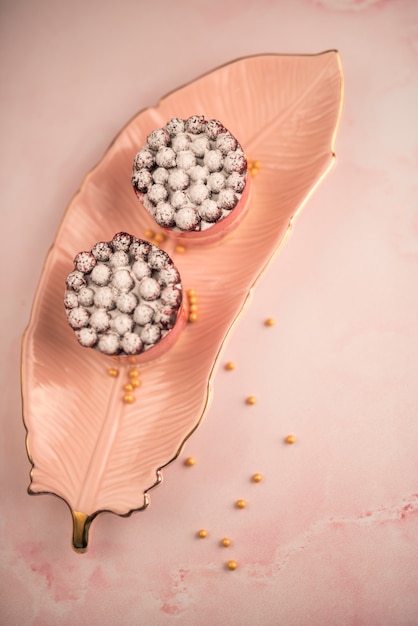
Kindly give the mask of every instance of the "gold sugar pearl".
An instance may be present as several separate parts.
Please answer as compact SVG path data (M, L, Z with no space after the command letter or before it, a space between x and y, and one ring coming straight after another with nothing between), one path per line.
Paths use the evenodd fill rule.
M253 482L258 483L262 481L263 479L263 477L261 473L255 473L254 475L253 473L252 480Z
M139 376L139 371L136 369L130 369L128 373L128 377L131 379L137 379Z
M234 370L236 366L234 362L230 361L225 364L225 370L230 371Z
M257 160L253 162L253 167L258 170L259 169L261 168L261 162L258 160Z
M109 368L107 372L109 376L114 377L118 377L119 373L119 370L116 368Z
M188 318L189 322L193 322L192 323L197 321L198 317L196 312L191 312Z
M189 307L190 314L191 313L197 313L197 310L198 308L196 303L191 303Z
M196 463L196 461L194 457L187 457L184 462L185 465L189 467L194 466Z
M243 499L238 499L235 504L237 508L242 509L244 509L247 505L246 501Z
M175 252L180 253L178 254L183 254L185 251L185 247L182 245L177 245L175 248Z
M132 378L130 383L127 384L129 384L133 387L131 388L138 388L142 384L139 378Z
M202 529L197 532L197 536L200 538L206 538L208 535L208 531L206 529Z
M296 441L296 437L293 435L288 435L285 439L285 443L290 444L294 444Z
M225 547L229 547L231 545L231 541L227 536L220 541L221 546Z
M187 291L187 295L190 297L196 296L196 293L194 289L190 289L188 290Z
M147 229L144 234L146 238L150 239L154 237L155 236L155 232L151 229Z
M250 397L247 397L245 402L249 405L253 405L256 404L257 399L253 396L248 396Z
M123 402L127 404L131 404L135 401L135 397L133 394L127 393L123 395Z
M131 383L126 383L128 384L125 384L123 388L124 390L125 391L129 392L133 391L134 387Z
M229 560L226 564L227 568L232 571L237 569L238 565L236 561L234 560Z
M164 234L162 233L156 233L154 237L154 241L158 244L164 242L166 238Z
M276 320L273 318L269 318L264 321L265 326L270 327L274 326L276 324Z

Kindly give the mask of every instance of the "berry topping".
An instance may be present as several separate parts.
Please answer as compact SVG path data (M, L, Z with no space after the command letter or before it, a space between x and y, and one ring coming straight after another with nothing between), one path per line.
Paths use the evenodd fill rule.
M111 271L109 267L103 263L100 263L95 266L91 273L91 278L93 282L97 285L102 286L107 285L110 280L111 276Z
M204 117L202 114L201 116L193 115L186 120L185 126L187 131L193 134L198 134L204 132L206 126L206 122Z
M105 354L110 355L115 355L119 353L120 349L120 343L119 336L115 333L110 331L105 333L99 338L98 345L99 350Z
M98 309L93 312L90 318L90 326L98 332L103 332L109 329L111 319L109 314L103 309Z
M131 291L122 293L117 297L116 302L116 306L118 310L124 313L131 313L136 307L138 303L138 300L135 294Z
M155 162L153 153L147 148L144 148L138 152L135 158L134 162L134 166L135 170L139 170L144 168L149 169L153 166Z
M112 238L111 245L114 251L121 251L128 252L129 248L132 241L132 237L130 234L123 232L119 232Z
M147 277L142 280L139 284L139 293L144 300L148 301L152 301L157 299L160 295L161 289L159 284L157 280L151 277Z
M223 157L219 149L215 149L213 150L209 150L204 156L203 160L204 164L210 172L216 172L222 170L223 166Z
M76 331L76 335L79 342L83 347L92 347L96 344L97 340L97 334L95 330L91 328L83 328Z
M88 307L93 305L94 299L94 290L88 287L83 287L78 294L78 300L81 306Z
M154 217L158 224L163 227L171 227L174 223L174 217L175 211L174 207L170 204L166 202L160 202L155 209Z
M158 167L157 169L153 171L152 175L152 179L154 183L156 183L164 185L167 181L169 176L169 172L165 168L161 167Z
M127 267L129 264L129 255L125 252L122 250L116 250L112 256L109 261L110 266L114 269L122 268L123 267Z
M181 230L186 231L194 231L198 229L200 221L200 219L195 209L189 207L185 207L180 209L176 212L175 219L176 224Z
M217 202L220 207L225 210L232 210L236 205L238 201L238 198L232 189L228 188L220 191L218 197Z
M140 258L132 265L132 271L134 275L137 280L142 280L143 278L151 276L152 271L147 262L146 263L144 259Z
M123 337L121 341L122 350L123 350L125 354L130 355L135 355L141 353L143 349L143 344L140 338L136 333L128 332Z
M188 175L185 171L176 169L170 173L168 180L168 186L172 191L183 190L187 188L190 180Z
M190 136L186 134L183 133L173 137L171 144L174 151L178 152L190 149L191 140Z
M113 309L115 305L115 300L112 288L105 286L107 287L101 287L96 290L94 298L94 305L98 308L102 308L108 310Z
M185 124L183 120L179 118L172 118L172 119L168 121L165 127L165 128L170 135L178 135L179 133L183 133L185 128Z
M170 138L169 133L164 129L156 129L150 133L147 138L147 142L151 150L157 151L160 148L168 145Z
M214 200L207 199L199 206L198 210L200 218L203 220L210 223L213 223L220 219L222 213L222 209L217 204Z
M164 186L160 184L155 184L150 187L148 193L148 197L151 202L155 205L159 204L158 203L166 200L168 196L168 192Z
M94 257L99 261L108 261L112 252L112 248L108 242L97 242L93 247L91 251Z
M140 336L143 343L148 344L154 344L160 340L161 334L161 330L157 325L153 324L147 324L141 332Z
M207 184L211 192L215 193L219 193L225 186L226 181L224 175L220 172L215 172L211 174L210 173Z
M161 167L168 168L173 168L176 164L176 153L172 148L168 147L160 148L156 155L155 160L157 164Z
M196 157L193 148L194 144L191 145L192 150L184 150L177 153L176 163L178 168L186 171L195 165L196 165Z
M84 276L82 272L78 271L73 271L67 276L66 283L67 287L77 292L78 291L87 284Z
M74 261L75 269L81 272L86 273L91 272L93 268L96 264L96 259L91 252L81 252L76 255Z
M154 314L154 309L150 306L144 303L137 306L134 312L133 316L134 322L140 326L144 326L152 321Z
M69 325L74 329L79 329L84 327L88 325L90 315L86 308L82 307L77 307L68 311L67 317Z
M117 291L122 292L128 292L134 288L135 282L133 277L130 271L125 269L122 269L114 272L112 280L112 285Z
M206 130L208 137L212 140L216 140L217 136L221 133L227 132L225 128L221 122L215 119L214 119L207 121Z
M68 291L65 293L64 300L64 304L65 308L70 309L72 309L78 306L79 302L78 303L78 298L76 293L72 291Z
M136 190L140 193L146 193L148 189L152 183L153 179L149 170L145 169L141 169L133 173L132 178L132 184Z
M111 322L111 326L112 330L123 336L126 332L131 332L133 327L134 322L131 316L123 313L113 318Z
M237 142L235 138L228 132L219 134L216 140L216 147L220 150L223 155L227 155L230 151L234 151L237 147Z
M190 199L194 204L199 205L210 196L210 192L207 186L201 182L197 182L192 185L189 189L187 194Z

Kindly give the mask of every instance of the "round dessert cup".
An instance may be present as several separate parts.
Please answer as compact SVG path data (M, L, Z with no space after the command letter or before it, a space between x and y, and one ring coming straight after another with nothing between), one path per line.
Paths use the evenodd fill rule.
M125 232L118 232L111 241L96 243L91 250L78 253L74 259L74 270L67 275L64 301L68 324L74 331L81 346L94 351L121 364L143 364L158 359L174 345L188 321L188 301L182 285L179 272L168 253L146 240L142 240Z

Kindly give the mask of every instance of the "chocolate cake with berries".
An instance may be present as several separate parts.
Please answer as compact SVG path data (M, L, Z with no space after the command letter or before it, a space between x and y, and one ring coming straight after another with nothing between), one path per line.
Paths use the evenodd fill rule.
M203 115L193 115L187 119L171 118L163 128L155 129L148 135L146 143L135 156L133 168L132 183L135 193L159 226L180 234L199 237L220 232L228 227L240 214L246 203L249 187L249 177L247 173L247 159L239 142L218 120L212 119L207 121Z
M96 349L107 356L122 356L139 357L143 360L148 360L145 356L155 358L173 344L186 323L180 275L172 260L166 252L147 241L141 240L127 233L121 232L115 235L110 242L97 242L90 251L79 252L74 259L74 269L67 275L64 302L68 323L74 331L80 346Z

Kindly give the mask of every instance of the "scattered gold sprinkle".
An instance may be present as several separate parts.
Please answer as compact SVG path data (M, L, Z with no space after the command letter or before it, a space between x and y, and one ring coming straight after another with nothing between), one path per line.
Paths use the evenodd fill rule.
M128 373L128 377L131 379L135 379L139 377L139 371L136 369L130 369Z
M133 394L127 393L123 395L123 402L127 404L130 404L134 402L135 401L135 397Z
M256 161L249 161L248 164L248 169L251 176L253 176L253 177L257 175L261 167L261 162L258 160L254 160Z
M246 398L246 404L251 405L257 404L256 403L257 399L253 396L250 396Z
M240 509L244 509L245 508L247 504L245 500L244 499L240 499L236 501L236 507Z
M164 234L162 233L158 233L154 235L154 240L157 244L160 243L164 242L166 238Z
M175 247L175 251L180 254L183 254L185 251L185 247L182 245L178 245Z
M226 565L228 569L232 571L232 570L236 570L238 566L237 562L234 560L229 560Z
M198 318L197 313L193 312L191 312L188 318L189 322L196 322Z
M135 356L132 356L128 357L128 362L132 364L135 364L136 362L136 358Z
M225 547L229 547L231 545L231 541L227 536L220 541L221 546Z
M261 473L255 473L254 475L253 473L252 480L253 482L258 483L262 481L263 479L263 477Z
M235 369L236 366L234 362L230 361L225 364L225 368L227 371L231 371Z
M132 378L130 383L129 383L132 387L133 388L138 388L142 384L139 378Z
M269 318L265 320L265 326L270 327L275 325L276 324L276 320L273 318Z
M131 383L126 383L128 384L125 384L123 388L124 390L125 391L129 392L133 391L134 387Z
M110 368L107 373L108 373L109 376L114 377L118 377L119 373L119 370L116 368Z
M147 229L145 232L145 237L149 239L153 238L155 236L155 232L151 229Z
M202 529L197 532L197 536L200 538L206 538L208 535L208 531L206 529Z
M194 457L187 457L184 462L185 465L190 467L195 465L196 461Z
M293 435L288 435L285 439L285 443L290 444L294 444L296 441L296 437Z

